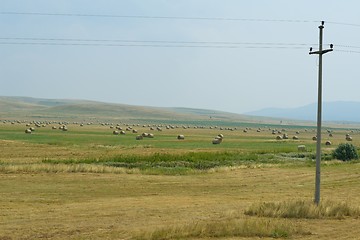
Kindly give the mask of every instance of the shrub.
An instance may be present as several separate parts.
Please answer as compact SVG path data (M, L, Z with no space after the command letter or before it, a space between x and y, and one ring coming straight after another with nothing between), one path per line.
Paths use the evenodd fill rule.
M353 145L349 143L344 143L346 144L340 144L333 152L333 157L340 160L347 161L354 159L359 159L358 154L356 149Z

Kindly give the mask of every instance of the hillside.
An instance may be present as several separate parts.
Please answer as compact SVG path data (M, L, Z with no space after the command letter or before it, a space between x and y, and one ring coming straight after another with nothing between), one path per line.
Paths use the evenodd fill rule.
M46 99L26 97L8 97L0 96L0 119L33 119L72 120L81 121L90 119L105 120L131 120L141 122L159 122L164 121L178 123L176 122L191 123L220 124L224 122L233 123L277 124L281 123L287 125L315 125L317 108L317 104L310 104L302 107L285 109L277 108L269 108L243 114L238 114L208 109L183 108L179 107L168 108L160 107L139 106L83 100L63 99ZM333 125L358 125L360 122L360 102L329 102L323 104L323 121Z
M0 119L11 119L15 118L30 119L46 118L47 119L69 119L73 120L98 119L115 119L126 120L149 121L165 121L177 122L181 121L186 122L211 122L215 123L220 122L270 122L274 120L231 113L213 110L185 108L167 108L140 106L110 103L82 100L54 99L43 99L24 97L0 97Z

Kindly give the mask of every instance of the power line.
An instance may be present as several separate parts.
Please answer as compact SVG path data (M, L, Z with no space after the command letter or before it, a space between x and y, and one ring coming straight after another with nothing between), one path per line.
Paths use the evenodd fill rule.
M349 48L354 49L360 49L360 46L343 45L339 44L338 46L336 43L336 49L334 49L334 51L339 52L347 53L351 53L360 54L360 51L350 50L348 50ZM345 50L341 48L345 48L347 50Z
M223 21L237 21L260 22L277 22L300 23L308 23L321 22L316 20L302 20L280 19L270 19L248 18L239 18L217 17L194 17L172 16L158 16L136 15L122 15L100 14L92 14L70 13L52 13L30 12L0 12L1 15L17 15L40 16L48 16L71 17L86 17L109 18L117 18L150 19L162 19L185 20L200 20Z
M38 12L14 12L8 11L10 12L0 12L0 15L15 15L34 16L38 16L61 17L85 17L108 18L117 18L140 19L157 19L161 20L161 19L184 20L199 20L222 21L235 21L258 22L274 22L295 23L315 23L322 22L319 20L310 20L288 19L273 19L251 18L240 18L218 17L195 17L173 16L161 16L139 15L127 15L105 14L94 14L72 13L60 13ZM341 25L345 26L360 27L360 24L354 23L341 22L331 21L326 21L327 24Z
M219 41L179 41L157 40L140 40L118 39L92 39L70 38L50 38L28 37L0 37L0 45L23 45L46 46L66 46L111 47L141 47L164 48L200 48L237 49L241 48L254 49L303 49L316 44L302 43L267 42L251 42ZM352 53L360 54L360 51L349 50L345 50L341 48L356 48L360 49L360 46L353 46L349 45L335 44L336 48L335 52Z
M49 41L54 42L52 41L67 42L65 41L74 42L106 42L137 43L141 43L174 44L203 44L201 45L208 44L213 44L220 45L218 44L227 45L255 45L278 46L308 46L313 44L305 43L285 43L263 42L238 42L216 41L177 41L155 40L135 40L113 39L89 39L67 38L44 38L22 37L0 37L0 41L3 40L16 40L27 41Z
M350 48L360 48L360 46L356 46L344 45L336 45L337 47Z
M247 49L305 49L315 44L303 43L287 43L265 42L237 42L215 41L177 41L155 40L137 40L115 39L89 39L67 38L45 38L23 37L0 37L0 45L23 45L46 46L66 46L111 47L141 47L164 48L199 48L238 49L242 48ZM344 50L342 48L360 48L360 46L355 46L335 44L336 47L335 52L354 53L360 53L360 51Z
M237 49L241 48L256 49L305 49L305 47L295 46L280 46L282 45L276 46L254 45L244 45L240 46L234 45L186 45L164 44L118 44L96 43L67 43L45 42L0 42L0 45L27 45L50 46L83 46L106 47L142 47L165 48L228 48Z
M360 27L360 24L351 23L337 22L328 21L325 23L329 24L340 25L349 26L356 27Z
M333 51L337 52L350 53L360 54L360 51L346 50L342 50L336 49Z
M290 50L298 49L303 50L308 49L304 46L282 45L275 45L271 46L261 45L185 45L163 44L118 44L96 43L67 43L45 42L0 42L0 45L22 45L45 46L71 46L94 47L129 47L133 48L137 47L158 48L191 48L214 49L282 49L287 50L292 49ZM346 50L338 49L334 49L335 52L338 52L354 54L360 54L360 51Z

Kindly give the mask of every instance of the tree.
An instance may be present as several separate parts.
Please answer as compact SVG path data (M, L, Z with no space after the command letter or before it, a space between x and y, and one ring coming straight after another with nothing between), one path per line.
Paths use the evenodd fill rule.
M337 159L345 161L349 161L353 159L358 159L359 157L357 151L357 150L353 145L349 143L344 143L346 144L339 144L339 145L333 152L333 156L336 160Z

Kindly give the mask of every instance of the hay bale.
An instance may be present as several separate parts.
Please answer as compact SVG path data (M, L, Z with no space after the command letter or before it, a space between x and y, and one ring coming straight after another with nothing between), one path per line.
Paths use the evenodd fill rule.
M222 139L218 138L216 138L212 140L212 144L220 144L222 141Z
M177 138L179 140L184 140L185 139L184 135L178 135Z
M346 139L348 141L352 141L353 140L351 136L347 136Z
M306 150L306 146L304 145L298 145L298 151L301 152L305 152Z

